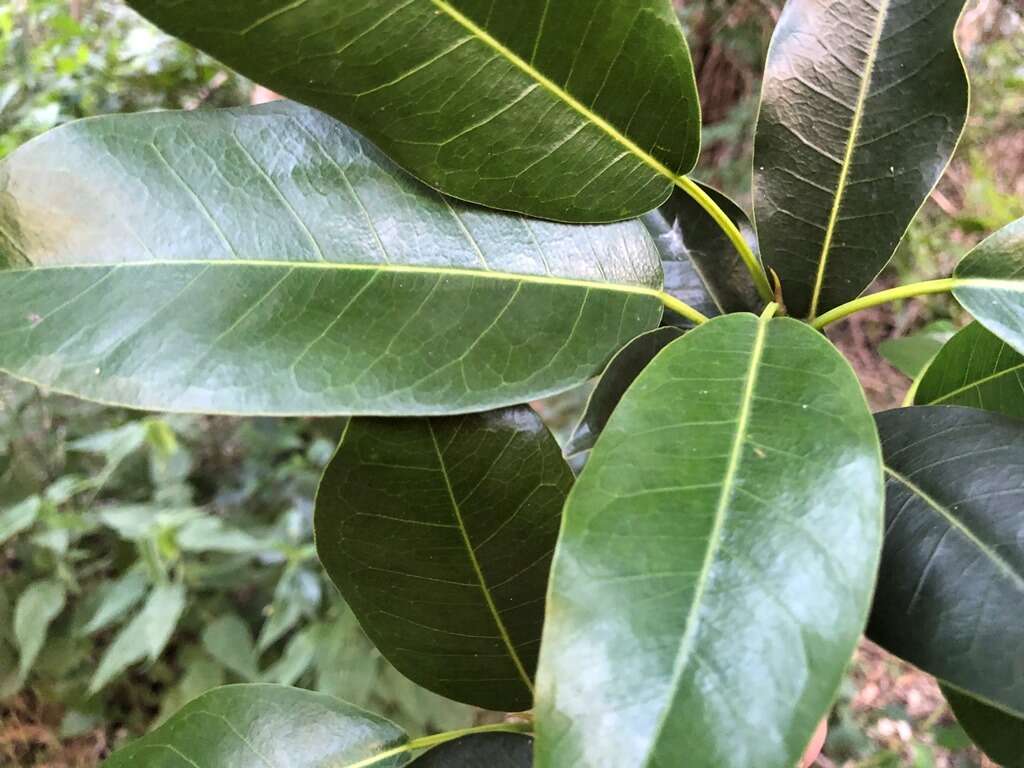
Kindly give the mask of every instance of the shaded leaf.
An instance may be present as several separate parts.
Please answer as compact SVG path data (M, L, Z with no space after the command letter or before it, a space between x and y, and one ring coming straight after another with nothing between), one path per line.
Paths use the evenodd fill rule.
M581 418L564 449L564 455L573 456L591 449L625 392L642 371L664 347L680 337L683 331L670 325L642 334L625 346L611 361L591 394Z
M736 314L711 320L668 346L632 385L606 426L568 500L553 572L537 688L537 765L547 768L582 765L742 768L794 765L832 701L866 619L881 539L882 474L877 437L864 396L850 366L826 340L801 322Z
M107 628L116 622L135 606L145 595L148 585L146 573L140 568L133 568L121 577L102 586L99 599L95 609L81 630L81 635L89 635Z
M665 290L708 316L743 311L760 312L764 304L739 253L721 228L690 195L677 188L664 204L641 218L661 252L665 279ZM744 211L725 195L709 186L697 183L737 226L756 256L758 252L757 237L752 224Z
M946 343L950 340L956 331L955 325L948 321L938 321L928 325L920 331L909 336L888 339L879 344L879 352L892 366L911 379L916 379L920 376Z
M921 405L962 405L1001 413L1024 419L1024 357L978 323L972 323L960 331L943 347L922 378L915 395L915 403Z
M1019 619L1024 613L1024 476L1024 423L998 414L961 407L924 406L878 414L887 474L887 531L878 588L867 634L884 648L957 688L1024 716L1024 626Z
M779 274L790 315L812 318L859 295L888 262L911 221L942 174L962 133L968 107L968 81L952 34L965 1L961 0L791 0L785 7L775 31L767 62L755 146L754 198L757 227L764 263Z
M985 327L1020 353L1024 355L1024 217L994 233L964 257L955 270L956 286L953 292L958 301Z
M257 82L333 115L360 131L404 167L433 186L462 199L551 219L581 222L607 221L637 216L660 204L668 196L673 175L686 173L694 166L699 148L700 114L693 68L685 40L669 0L558 0L522 0L506 5L490 0L384 0L371 3L331 0L286 3L273 0L227 0L212 6L202 0L132 0L128 3L171 33L206 51Z
M0 249L19 253L21 268L0 273L0 368L58 391L105 402L160 410L270 414L332 414L419 415L472 411L520 402L567 389L594 375L625 342L660 322L661 268L657 250L640 222L582 228L536 221L455 204L412 180L363 139L329 118L295 104L279 103L237 110L122 115L83 121L59 128L19 149L0 165L0 239Z
M533 738L522 734L500 733L476 734L460 738L433 749L411 763L414 768L532 768Z
M285 685L291 685L297 682L313 663L316 653L316 648L312 634L308 629L294 635L288 642L280 659L263 674L263 681Z
M63 583L56 580L40 580L32 583L22 592L17 601L14 613L14 638L19 651L18 680L25 680L45 642L50 625L64 608L66 597L66 589Z
M212 690L187 705L153 732L117 752L104 764L105 768L126 768L144 765L148 768L223 768L272 764L276 768L397 768L408 762L407 736L393 723L348 704L321 694L278 686L260 684L228 686Z
M453 699L493 710L516 711L531 708L532 679L544 617L544 595L562 507L573 479L555 441L535 413L525 406L482 414L432 420L351 420L317 492L316 537L320 560L376 646L399 671L424 687Z
M237 614L230 613L219 617L203 629L202 636L203 648L225 668L237 674L245 681L255 681L259 676L258 660L252 636L247 625Z
M994 761L1004 768L1024 768L1024 718L1019 718L947 687L941 688L953 711L954 715L973 741Z

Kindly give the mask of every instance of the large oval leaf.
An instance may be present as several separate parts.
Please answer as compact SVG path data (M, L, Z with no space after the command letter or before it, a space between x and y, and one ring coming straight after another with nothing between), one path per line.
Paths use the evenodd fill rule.
M887 530L879 583L869 630L871 638L892 652L951 685L1024 717L1024 537L1024 422L971 408L931 406L891 411L878 415L887 472Z
M965 124L969 84L952 35L964 2L957 0L789 0L777 26L768 57L755 146L755 213L763 260L779 274L790 315L812 318L859 295L886 265L909 224L946 167Z
M533 739L527 735L508 733L485 733L460 738L433 749L413 762L410 768L531 768L532 762Z
M539 766L686 766L690 768L789 768L794 765L831 702L866 620L881 540L882 473L877 436L863 394L849 365L823 337L795 319L765 320L742 314L713 319L667 347L632 385L608 423L568 501L553 570L538 683L536 757Z
M973 741L993 760L999 763L1002 768L1024 768L1024 718L1019 718L944 686L942 690L957 720Z
M405 733L391 722L323 694L272 685L238 685L215 689L195 699L153 732L117 752L103 764L105 768L184 768L251 768L256 765L283 768L397 768L407 763L410 756Z
M972 323L961 330L942 348L927 369L916 391L914 401L918 405L963 405L1002 413L1024 419L1024 356L1018 353L978 323Z
M447 194L489 206L560 220L580 222L610 221L638 215L659 205L668 195L675 176L687 173L695 163L699 147L700 115L693 69L686 43L669 0L517 0L513 4L486 0L303 0L222 0L212 5L206 0L129 0L129 4L176 36L204 49L250 78L334 116L362 132L405 168Z
M576 228L461 206L433 192L401 172L363 139L328 117L294 104L281 104L217 112L144 114L87 120L54 131L13 153L0 168L0 250L19 268L0 273L0 368L59 391L115 404L163 410L263 414L429 414L471 411L519 402L573 386L596 374L616 350L659 319L660 254L639 222Z
M1000 230L982 242L961 261L954 272L955 282L954 294L958 301L989 330L1024 355L1024 217Z
M734 245L722 229L693 197L681 189L676 189L665 203L642 218L662 254L666 291L709 316L742 311L760 311L764 306L747 268ZM759 249L753 226L744 211L727 196L711 187L695 182L736 226L756 256Z
M547 579L562 507L574 479L553 437L529 407L444 419L390 420L352 419L320 485L315 513L319 558L375 644L396 668L415 682L452 699L495 710L512 711L530 709L533 699L532 680L543 622Z

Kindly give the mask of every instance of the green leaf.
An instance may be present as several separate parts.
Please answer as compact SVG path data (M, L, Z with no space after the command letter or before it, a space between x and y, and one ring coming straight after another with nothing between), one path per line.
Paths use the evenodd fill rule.
M13 252L22 268L0 273L0 368L62 392L110 403L161 410L269 414L323 414L422 415L473 411L525 401L571 388L597 373L621 345L661 320L659 253L640 222L582 228L510 216L454 203L419 184L391 164L373 146L335 121L293 103L234 110L112 116L66 125L21 148L0 164L0 239L0 251Z
M227 525L221 518L209 515L186 522L176 534L175 539L177 543L184 551L195 552L216 552L232 554L250 554L266 551L272 547L265 542L244 531Z
M296 634L289 640L280 659L263 674L263 681L285 685L294 685L315 661L316 648L312 634L308 629Z
M3 510L0 514L0 546L14 537L32 527L38 518L42 508L42 500L37 496L32 496L16 504Z
M1024 564L1024 485L1020 482L1024 460L1024 423L998 414L961 407L924 406L892 411L877 415L887 472L887 530L876 598L868 633L874 642L954 687L1024 717L1024 676L1019 669L1024 642Z
M66 597L66 589L63 583L55 580L42 580L30 584L19 597L15 607L14 618L14 638L19 651L18 679L24 682L45 642L50 625L64 608Z
M760 311L764 304L738 251L721 228L691 196L677 188L665 203L641 218L661 252L665 277L665 290L708 316L743 311ZM757 236L747 214L727 196L709 186L697 183L736 225L756 256L758 252Z
M993 411L1024 419L1024 357L978 323L972 323L957 333L942 349L925 373L915 395L915 403L919 405L961 405Z
M994 233L965 256L954 272L956 283L953 293L956 298L981 324L1020 353L1024 355L1024 217Z
M338 118L357 129L418 178L458 198L550 219L580 222L610 221L640 215L665 201L675 176L689 172L699 151L700 115L694 73L686 42L669 0L517 0L513 5L481 0L308 0L304 2L228 0L212 6L204 0L129 0L129 4L171 33L204 50L251 79Z
M973 741L994 761L1005 768L1024 768L1024 718L1019 718L948 687L943 686L942 690L958 721Z
M191 702L153 732L117 752L104 764L104 768L134 768L140 764L150 768L220 768L270 765L280 768L396 768L408 762L407 735L391 722L325 695L286 687L259 684L227 686L210 691Z
M494 710L516 711L532 707L532 680L544 616L544 599L552 551L557 535L561 510L573 479L553 437L533 411L524 406L482 414L431 420L351 420L319 488L316 510L316 536L319 558L373 642L399 671L424 687L455 700Z
M921 375L943 347L952 337L957 330L950 321L938 321L932 323L913 335L888 339L879 345L879 352L892 366L911 379L916 379Z
M614 357L605 370L589 398L582 416L564 450L565 456L573 456L591 450L622 397L637 377L662 349L682 335L683 331L673 326L666 326L642 334L628 344Z
M754 177L755 214L763 261L780 276L789 314L810 319L859 295L888 262L907 227L940 178L962 133L968 107L968 81L952 34L965 0L856 0L790 0L783 9L768 56L755 144Z
M533 737L520 734L498 732L477 734L463 737L447 743L431 750L413 762L410 768L530 768L533 764Z
M202 630L202 644L206 651L225 668L237 674L247 682L255 681L259 676L257 654L248 625L236 614L230 613L219 617Z
M153 662L160 656L170 639L185 608L186 593L183 584L167 584L154 587L140 612L119 632L105 652L89 684L90 695L100 690L129 667L147 658Z
M714 319L669 345L637 379L609 420L569 498L554 565L537 687L537 764L541 768L584 765L788 768L795 764L834 697L866 620L881 541L882 472L877 435L862 391L849 365L822 336L798 321L736 314Z
M109 627L130 611L145 595L148 585L146 574L142 568L133 568L121 577L103 586L95 610L81 630L81 635L90 635Z

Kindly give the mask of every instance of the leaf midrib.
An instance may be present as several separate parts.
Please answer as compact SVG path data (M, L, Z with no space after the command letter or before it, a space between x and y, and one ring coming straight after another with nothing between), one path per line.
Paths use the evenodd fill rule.
M443 453L435 433L432 422L428 418L427 426L438 459L441 472L460 534L475 575L488 608L491 614L502 641L506 648L519 676L532 696L534 695L533 683L512 641L511 637L494 601L492 594L476 554L450 480Z
M981 387L992 382L1021 370L1024 370L1024 363L1020 363L983 377L964 385L928 402L927 404L936 404L945 402L959 395Z
M151 260L109 263L52 265L5 270L0 270L0 276L5 274L16 275L37 272L79 270L116 270L155 267L193 266L212 267L242 267L315 270L326 271L378 272L400 274L427 274L511 282L607 291L642 295L661 300L664 293L659 289L646 286L539 275L521 274L481 269L387 264L237 259L182 259L178 260Z
M763 358L768 326L772 319L764 314L757 320L757 331L750 355L750 362L742 393L734 438L731 448L718 502L716 507L714 523L686 622L670 684L667 689L673 693L677 688L691 657L699 623L697 618L708 584L711 568L721 547L728 507L732 498L749 428L755 391ZM671 707L665 707L650 742L650 750L643 763L645 767L651 765L660 736L667 724Z
M864 77L859 89L848 139L844 154L833 202L819 258L818 270L812 295L808 320L812 320L816 317L833 240L849 179L849 175L864 116L866 102L873 82L875 65L880 46L881 38L890 7L891 0L881 0L865 64Z
M479 40L538 83L543 88L600 129L607 135L650 168L673 183L678 184L682 175L673 171L660 161L629 138L607 120L596 113L573 96L569 92L546 76L445 0L430 0L434 5Z
M885 470L891 477L903 485L916 496L921 499L990 559L996 567L1006 575L1016 586L1018 590L1024 593L1024 574L1018 573L1010 563L984 542L964 523L957 518L952 511L948 509L907 477L886 464Z

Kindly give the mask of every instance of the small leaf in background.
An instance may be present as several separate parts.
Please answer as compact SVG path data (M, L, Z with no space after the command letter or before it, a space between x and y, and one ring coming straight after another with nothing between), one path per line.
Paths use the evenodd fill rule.
M42 500L37 496L32 496L0 512L0 545L4 544L15 536L31 527L38 519L42 506Z
M521 406L461 417L393 420L357 418L350 420L316 497L316 544L321 562L372 641L394 667L424 688L457 701L497 711L519 711L531 708L534 671L543 621L547 578L563 505L574 478L553 437L533 409Z
M197 653L195 647L188 647L182 655L183 659L184 673L176 686L162 699L160 712L153 724L156 728L186 705L201 695L226 683L224 669L216 662L206 657L201 653Z
M991 235L963 258L954 271L957 284L953 292L957 300L986 328L1021 354L1024 354L1024 218L1020 218Z
M155 661L168 643L184 609L186 595L184 586L180 584L168 584L154 587L141 610L116 636L105 652L89 684L89 693L96 693L129 667L145 659Z
M916 379L941 350L944 344L950 340L956 331L955 325L948 321L939 321L932 323L913 335L888 339L879 345L879 352L892 366L911 379Z
M497 732L476 734L460 738L435 748L413 761L409 768L531 768L533 764L533 738L522 734Z
M53 580L45 580L32 583L20 595L15 607L14 618L14 635L19 652L18 676L21 681L25 680L45 642L50 624L62 612L66 598L66 589L63 583Z
M224 667L238 675L246 682L256 681L259 676L258 661L256 651L248 625L236 614L230 613L219 617L205 627L202 633L202 643L205 650Z
M229 685L209 691L187 705L154 731L117 752L104 763L104 768L180 768L183 764L200 768L252 767L256 764L292 768L396 768L406 762L407 756L401 749L408 741L407 735L391 722L348 704L321 694L273 685ZM393 750L397 752L392 758L381 755Z
M312 665L316 654L316 649L311 631L307 629L293 635L288 642L280 659L262 674L262 682L290 685L295 684L299 679Z
M972 697L944 685L942 691L950 705L957 720L974 742L994 761L1004 768L1024 768L1024 716L1015 716L1005 711L986 704Z
M139 568L134 568L117 579L101 586L95 610L79 632L84 635L89 635L107 628L127 614L144 597L148 584L145 572Z
M955 687L1024 717L1024 676L1020 668L1024 646L1024 506L1024 421L985 411L955 406L920 406L884 412L876 416L885 456L887 528L877 590L867 635L885 649Z
M215 552L241 554L250 554L264 551L269 548L268 544L246 532L231 527L218 517L210 514L185 523L176 534L176 542L182 550L190 552Z
M1024 418L1024 356L989 331L977 321L962 329L943 347L925 373L916 391L914 401L917 405L962 405L1000 413L1017 418Z
M304 615L313 616L322 601L322 591L320 578L305 567L287 570L275 588L274 600L267 609L268 619L261 628L257 642L257 648L260 653L264 652L293 628Z

